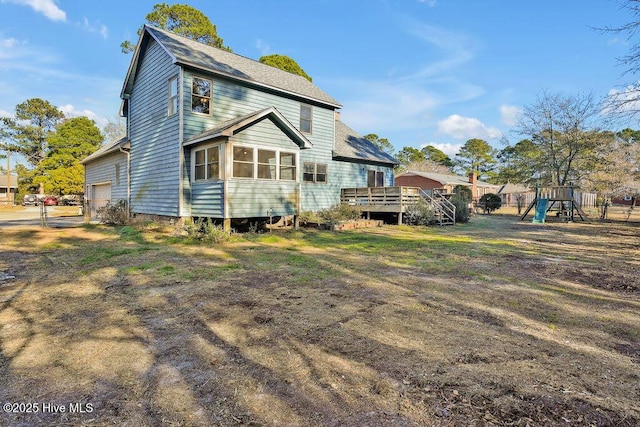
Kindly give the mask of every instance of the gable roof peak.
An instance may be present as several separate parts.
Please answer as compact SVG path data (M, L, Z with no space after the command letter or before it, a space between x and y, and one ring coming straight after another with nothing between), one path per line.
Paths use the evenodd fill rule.
M253 59L190 39L150 25L145 24L127 75L121 96L126 99L131 91L137 67L137 63L141 58L150 38L154 39L170 57L174 64L203 71L265 90L277 92L282 95L325 106L329 108L341 108L340 103L304 77L261 63Z

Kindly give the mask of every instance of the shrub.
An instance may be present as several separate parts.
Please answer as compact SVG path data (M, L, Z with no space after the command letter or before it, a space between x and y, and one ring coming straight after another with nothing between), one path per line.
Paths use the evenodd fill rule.
M109 201L105 206L98 208L96 212L99 218L101 223L111 225L125 225L128 220L128 213L127 204L125 200L119 200L113 204Z
M299 216L298 219L300 223L300 224L304 225L315 224L319 224L323 222L322 218L316 213L312 211L302 211Z
M332 225L338 223L342 221L357 220L361 217L361 211L358 207L350 205L344 204L339 204L333 206L330 208L319 211L318 215L323 221Z
M435 220L435 216L432 207L425 200L420 200L413 205L408 207L403 216L403 220L406 224L411 225L428 225L432 224Z
M500 208L502 201L500 196L496 194L492 193L488 193L481 196L480 201L481 204L484 208L485 212L490 213Z
M221 243L230 240L230 233L224 231L223 227L214 223L210 218L198 218L197 220L187 219L184 222L180 227L183 235L184 233L188 239L210 243Z
M453 190L454 194L451 198L451 202L455 205L456 209L455 215L456 219L456 223L468 223L470 216L469 205L472 199L472 193L471 189L467 186L461 185L456 185Z
M472 191L468 186L462 185L456 185L453 190L454 196L452 197L457 197L469 203L472 201Z

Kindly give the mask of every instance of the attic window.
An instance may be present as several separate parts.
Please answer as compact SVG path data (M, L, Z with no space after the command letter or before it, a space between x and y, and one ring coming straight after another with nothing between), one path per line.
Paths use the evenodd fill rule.
M211 104L212 96L211 94L212 84L211 80L198 77L193 77L192 82L192 112L196 113L209 115L211 112Z
M312 107L308 105L302 104L300 106L300 131L305 133L312 134Z

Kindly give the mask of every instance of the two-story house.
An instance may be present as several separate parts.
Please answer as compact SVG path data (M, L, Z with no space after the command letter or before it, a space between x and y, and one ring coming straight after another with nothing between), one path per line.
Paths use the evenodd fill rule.
M131 213L174 218L205 217L221 220L228 230L231 220L272 216L297 215L304 210L317 211L339 203L341 187L393 186L395 159L382 151L340 121L338 112L341 104L304 78L227 51L219 49L149 26L145 26L132 59L121 93L123 114L127 120L127 136L106 145L85 160L86 197L94 206L118 199L126 199Z

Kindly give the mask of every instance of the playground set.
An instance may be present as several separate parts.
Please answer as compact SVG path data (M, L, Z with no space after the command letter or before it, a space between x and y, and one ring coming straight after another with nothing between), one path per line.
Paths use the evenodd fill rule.
M532 223L544 223L549 212L555 211L557 217L562 217L567 221L575 221L576 215L583 221L588 221L588 218L581 208L581 204L577 201L573 186L560 186L541 188L536 187L535 197L519 220L524 220L532 209L535 207Z

